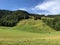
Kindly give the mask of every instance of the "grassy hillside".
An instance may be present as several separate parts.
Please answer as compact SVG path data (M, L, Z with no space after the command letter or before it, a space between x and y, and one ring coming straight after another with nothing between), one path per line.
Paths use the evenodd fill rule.
M14 27L15 30L22 30L24 31L35 32L43 33L46 32L44 33L49 32L56 31L47 25L41 20L27 19L29 20L23 20L18 23L17 26Z
M59 38L60 40L60 32L57 32L53 29L47 25L41 20L37 20L30 19L26 20L22 20L14 27L6 27L0 26L0 45L55 45L55 44L59 45L60 43Z
M41 33L42 34L47 34L48 33L49 34L51 32L55 32L55 30L46 25L42 20L37 20L30 19L26 20L23 20L18 23L15 27L6 27L0 26L0 38L19 38L17 39L22 38L22 39L25 38L29 38L27 37L31 38L29 37L35 37L35 38L40 36ZM33 22L32 23L32 21L33 21ZM41 35L42 36L44 35Z

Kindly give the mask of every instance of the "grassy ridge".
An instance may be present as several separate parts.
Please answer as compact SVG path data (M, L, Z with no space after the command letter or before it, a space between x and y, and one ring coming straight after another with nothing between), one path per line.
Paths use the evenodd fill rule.
M47 25L41 20L37 20L29 19L27 20L23 20L19 22L21 23L16 24L18 25L14 27L14 29L18 30L16 29L20 30L32 32L40 32L38 33L44 32L42 33L46 32L44 33L49 32L55 31L55 30L51 28Z

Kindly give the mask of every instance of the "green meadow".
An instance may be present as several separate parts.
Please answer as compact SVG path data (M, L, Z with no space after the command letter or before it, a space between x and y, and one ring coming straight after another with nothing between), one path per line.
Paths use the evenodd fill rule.
M19 23L18 22L16 26L12 27L8 27L0 26L0 45L60 45L60 31L56 31L52 28L47 25L41 20L38 20L29 19L25 20L21 20Z

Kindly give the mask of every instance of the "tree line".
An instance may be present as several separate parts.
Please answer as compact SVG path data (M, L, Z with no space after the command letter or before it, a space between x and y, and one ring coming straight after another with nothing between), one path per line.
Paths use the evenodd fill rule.
M51 27L57 31L60 31L60 15L55 15L53 18L45 17L45 19L43 19L44 22Z
M7 26L11 27L16 25L16 23L20 22L18 21L24 19L28 19L29 18L28 14L29 16L29 13L25 11L19 10L14 11L6 10L0 10L0 26Z

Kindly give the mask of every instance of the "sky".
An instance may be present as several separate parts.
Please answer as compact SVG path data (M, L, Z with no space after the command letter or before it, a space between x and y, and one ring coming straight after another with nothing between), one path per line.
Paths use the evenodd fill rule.
M0 0L0 9L11 10L24 10L30 13L43 14L60 14L60 0Z

